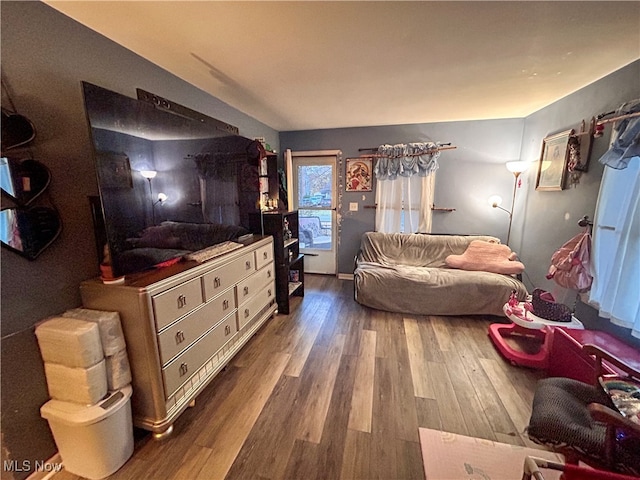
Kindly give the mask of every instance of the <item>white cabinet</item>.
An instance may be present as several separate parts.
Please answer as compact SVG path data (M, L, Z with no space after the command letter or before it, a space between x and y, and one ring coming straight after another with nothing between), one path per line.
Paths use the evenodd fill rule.
M256 237L243 243L244 247L204 263L184 262L151 272L127 276L124 285L104 285L98 278L81 283L81 293L84 307L94 309L120 312L132 373L133 392L132 403L134 422L136 426L150 430L160 436L170 431L174 421L216 375L276 310L272 237Z

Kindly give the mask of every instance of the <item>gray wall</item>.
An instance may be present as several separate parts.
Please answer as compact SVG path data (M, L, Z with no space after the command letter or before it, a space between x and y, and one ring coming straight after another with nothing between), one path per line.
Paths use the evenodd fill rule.
M509 201L514 178L502 165L511 159L537 159L543 136L575 126L578 121L640 96L638 62L524 119L442 123L281 133L280 143L277 132L190 85L39 2L1 2L2 78L6 81L17 108L35 123L39 135L27 153L51 168L53 179L45 202L53 202L61 213L64 229L61 237L33 263L3 249L1 253L2 283L2 371L2 460L47 460L56 450L45 421L39 417L39 407L48 399L41 361L33 332L34 323L80 304L78 283L99 273L87 195L98 194L79 81L84 80L134 97L137 86L239 127L243 136L264 136L273 147L297 150L341 149L345 157L358 155L358 148L375 147L380 144L430 140L454 143L458 149L443 152L438 172L435 205L456 208L456 213L435 213L433 232L456 233L488 233L506 239L508 219L504 213L486 206L487 197L496 192ZM584 214L592 215L601 173L595 158L607 146L601 138L591 163L592 167L576 190L557 192L534 192L530 171L519 192L513 246L520 253L535 285L542 284L551 253L564 241L577 232L576 220ZM373 229L375 211L361 208L357 213L344 212L339 261L340 272L349 273L362 232ZM343 206L356 201L362 206L374 204L374 193L343 193ZM14 476L23 479L29 472L20 472ZM564 221L564 212L569 212L570 220Z
M611 129L610 124L602 137L595 139L588 172L583 174L577 187L559 191L535 191L536 173L535 169L530 170L524 178L523 192L516 207L516 225L514 229L514 240L533 285L551 291L560 300L570 305L575 301L575 292L565 290L545 278L551 256L562 244L582 230L576 223L584 214L593 219L603 168L598 160L608 148ZM523 134L521 158L525 160L536 160L540 157L542 140L546 136L573 128L579 130L580 121L601 113L615 110L623 103L640 97L640 61L637 61L527 117Z
M280 134L281 148L295 151L314 150L342 150L343 162L340 168L340 175L344 177L344 159L362 154L357 149L375 147L385 143L389 144L427 141L452 143L457 149L442 151L439 160L440 167L437 172L434 203L436 207L455 208L454 212L433 212L432 233L482 233L497 236L506 241L509 215L489 206L487 200L491 194L500 194L507 203L511 198L514 176L503 167L506 161L519 159L524 119L495 120L385 126L286 132ZM353 273L353 259L357 251L362 233L373 230L375 219L375 209L362 207L375 205L375 180L373 192L339 192L342 197L340 212L342 216L338 255L338 272L348 274ZM349 212L350 202L357 202L360 209L356 212Z
M403 143L415 141L452 142L458 149L441 152L436 180L435 201L436 206L457 208L453 213L434 212L432 232L437 233L483 233L507 239L508 215L487 205L487 198L494 193L503 197L505 207L510 208L514 178L505 168L504 163L511 160L537 161L540 155L543 137L572 128L578 130L582 119L589 121L592 116L613 110L626 101L640 97L640 61L636 61L614 73L552 104L524 119L495 120L281 132L280 141L281 149L304 150L341 149L344 158L359 155L358 148L376 147L384 143ZM565 242L580 231L577 222L584 214L593 218L603 167L596 161L607 149L611 126L607 128L604 136L594 141L589 171L583 175L577 187L555 192L535 192L536 164L523 174L517 191L510 245L519 255L526 266L525 282L529 288L540 287L551 291L561 300L573 304L576 292L567 292L545 278L552 254ZM339 273L352 273L354 256L362 233L374 229L375 210L361 207L375 204L375 180L373 193L342 192L342 220L338 259ZM349 202L360 203L359 212L348 212ZM344 163L340 173L344 176Z
M2 397L2 459L16 459L22 467L24 461L45 460L56 452L46 421L40 419L39 408L48 398L42 365L34 334L34 323L80 305L79 282L98 275L98 261L87 195L97 195L96 174L85 116L80 81L84 80L133 97L138 86L238 127L242 135L249 137L264 136L270 145L278 149L278 132L192 86L118 45L39 2L19 2L3 1L1 7L1 41L2 75L17 109L36 125L37 137L30 148L14 152L22 156L30 156L46 165L52 171L52 181L47 194L38 204L54 204L62 215L63 234L33 263L3 248L1 254L2 281L1 362ZM23 479L29 472L19 472L14 477ZM11 473L3 472L1 478L10 478ZM8 206L4 197L2 207Z

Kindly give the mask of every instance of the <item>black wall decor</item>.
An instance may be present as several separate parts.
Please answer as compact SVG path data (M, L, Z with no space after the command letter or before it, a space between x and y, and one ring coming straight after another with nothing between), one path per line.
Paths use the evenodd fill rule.
M60 235L62 228L62 222L56 209L49 205L35 205L36 200L41 199L42 195L46 192L51 180L51 174L48 168L43 164L30 158L20 160L16 158L3 156L0 160L0 184L3 196L11 202L11 206L2 208L0 212L0 241L4 247L30 260L34 260ZM3 148L5 147L7 138L3 129ZM12 141L10 149L16 144Z

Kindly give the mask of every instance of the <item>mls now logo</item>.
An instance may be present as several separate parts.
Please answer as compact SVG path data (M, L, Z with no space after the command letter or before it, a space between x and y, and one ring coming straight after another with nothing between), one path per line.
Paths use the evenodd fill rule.
M42 461L38 461L32 462L28 460L19 461L15 460L5 460L3 463L3 471L10 472L29 472L33 470L39 472L57 472L61 471L63 466L62 463L49 463Z

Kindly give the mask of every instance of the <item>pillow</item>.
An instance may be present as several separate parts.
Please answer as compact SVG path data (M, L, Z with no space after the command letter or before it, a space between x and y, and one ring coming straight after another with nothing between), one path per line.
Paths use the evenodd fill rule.
M452 268L475 271L484 271L503 274L518 274L523 272L525 267L522 263L516 260L516 254L506 245L477 240L473 240L469 244L465 252L461 255L449 255L445 260L446 265Z

